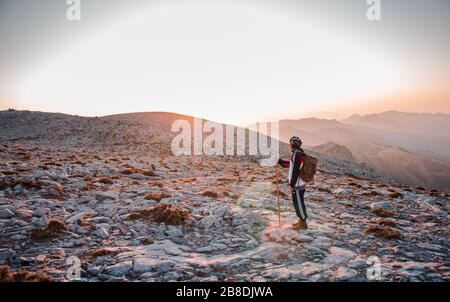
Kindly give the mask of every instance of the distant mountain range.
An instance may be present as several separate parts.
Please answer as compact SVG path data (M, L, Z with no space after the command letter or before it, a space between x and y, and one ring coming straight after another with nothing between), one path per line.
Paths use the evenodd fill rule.
M383 113L367 115L354 115L341 121L312 118L280 121L280 140L287 142L291 136L296 135L301 137L305 145L311 147L332 142L346 147L352 154L355 160L406 183L421 186L450 190L450 131L450 114L410 113L390 111Z
M444 190L450 190L450 122L450 114L420 114L393 112L383 113L363 116L355 115L339 121L313 118L280 121L280 140L287 143L292 135L301 136L307 150L320 158L322 169L342 174L369 175L380 178L373 170L407 184ZM0 139L19 142L24 141L56 142L60 145L71 144L82 144L109 145L113 141L119 145L128 146L147 145L149 151L157 153L170 153L170 145L166 142L175 134L170 131L171 122L181 118L192 122L193 117L171 113L157 112L123 114L97 118L88 118L61 114L20 111L14 112L2 111L0 115ZM283 143L282 150L287 148Z

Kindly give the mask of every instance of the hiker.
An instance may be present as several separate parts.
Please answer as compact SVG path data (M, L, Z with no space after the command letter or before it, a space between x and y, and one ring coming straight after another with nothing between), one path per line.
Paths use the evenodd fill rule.
M293 203L296 213L299 218L298 222L293 224L292 226L294 230L306 229L308 228L306 222L307 216L305 203L304 198L306 184L299 175L300 171L303 167L305 158L303 149L301 148L302 142L299 137L294 136L290 140L290 148L292 152L291 156L289 161L285 161L281 159L277 160L279 165L285 168L289 168L289 176L288 178L289 184L292 190L292 197Z

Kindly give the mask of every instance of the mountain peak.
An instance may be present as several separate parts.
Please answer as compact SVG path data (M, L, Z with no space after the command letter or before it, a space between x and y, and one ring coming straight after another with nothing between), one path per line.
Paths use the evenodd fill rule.
M343 145L340 145L334 142L330 141L325 144L321 145L313 146L312 149L313 150L317 152L322 153L334 158L346 161L354 161L354 158L351 152L348 148Z

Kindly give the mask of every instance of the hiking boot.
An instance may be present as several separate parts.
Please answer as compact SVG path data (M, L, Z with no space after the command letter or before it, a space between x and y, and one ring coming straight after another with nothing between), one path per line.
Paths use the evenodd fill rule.
M296 230L304 230L308 229L308 226L306 220L302 221L301 219L299 222L293 225L293 229Z
M292 224L293 229L294 228L299 226L302 222L300 219L298 222Z

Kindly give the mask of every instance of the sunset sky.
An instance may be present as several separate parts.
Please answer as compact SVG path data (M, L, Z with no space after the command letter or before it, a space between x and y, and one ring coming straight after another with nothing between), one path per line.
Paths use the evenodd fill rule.
M67 0L1 0L0 8L0 110L10 108L58 112L91 116L140 111L168 111L199 116L222 122L245 124L258 120L299 117L312 112L331 112L329 116L372 113L388 110L416 112L450 112L450 0L381 0L381 21L368 21L366 17L367 0L239 0L182 0L153 1L149 0L82 0L82 21L69 23L66 18Z

